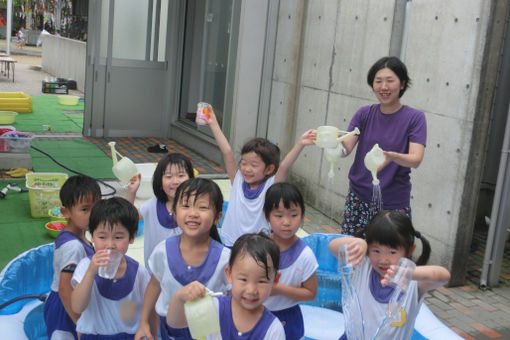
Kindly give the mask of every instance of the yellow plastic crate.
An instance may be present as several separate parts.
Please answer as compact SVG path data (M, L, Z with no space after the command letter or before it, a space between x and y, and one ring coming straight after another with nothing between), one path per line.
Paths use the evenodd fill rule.
M49 217L48 212L55 206L60 206L61 204L59 197L60 189L68 177L66 173L48 173L41 172L37 173L30 173L26 175L26 186L29 191L29 199L32 218L38 218Z

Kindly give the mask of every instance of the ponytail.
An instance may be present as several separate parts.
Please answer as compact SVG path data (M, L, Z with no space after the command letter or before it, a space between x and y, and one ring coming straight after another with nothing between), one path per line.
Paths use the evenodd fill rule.
M210 228L210 232L209 236L213 239L221 244L223 244L220 237L218 230L216 225L215 224Z
M416 265L425 265L428 261L430 256L431 250L430 244L428 240L418 231L415 231L415 237L421 240L422 246L422 253L416 262Z

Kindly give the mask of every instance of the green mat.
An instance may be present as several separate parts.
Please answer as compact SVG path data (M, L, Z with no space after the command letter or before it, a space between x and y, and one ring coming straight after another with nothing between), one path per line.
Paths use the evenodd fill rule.
M95 178L104 179L111 179L115 178L112 172L112 160L102 151L95 145L80 139L74 139L70 140L32 140L32 145L46 152L55 158L55 159L69 168ZM32 157L32 166L35 172L60 172L67 173L70 177L73 173L63 168L54 162L47 156L31 148L30 153Z
M80 100L76 106L59 105L57 96L32 96L33 113L21 113L17 115L14 125L18 131L31 132L40 132L45 131L42 125L51 125L51 132L82 132L83 126L83 113L65 113L64 111L84 111L84 102Z
M21 193L12 191L8 191L6 198L0 200L0 211L4 212L0 221L0 228L2 232L0 239L0 272L8 262L21 253L34 247L55 241L46 232L44 227L45 223L49 222L50 218L32 219L30 213L29 196L29 192ZM20 187L25 188L25 180L2 180L0 183L1 189L10 183L17 183Z

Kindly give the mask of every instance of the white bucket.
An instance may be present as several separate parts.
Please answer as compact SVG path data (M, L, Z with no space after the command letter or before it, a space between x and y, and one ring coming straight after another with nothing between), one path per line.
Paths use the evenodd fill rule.
M154 172L156 168L156 163L140 163L136 164L137 172L141 174L141 181L140 186L135 196L140 199L147 199L154 196L152 185L152 180Z

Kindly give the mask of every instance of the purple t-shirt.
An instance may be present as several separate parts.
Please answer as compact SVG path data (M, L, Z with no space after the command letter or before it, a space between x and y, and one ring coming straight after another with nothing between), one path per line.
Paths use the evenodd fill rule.
M359 127L360 133L354 162L349 172L350 188L353 193L363 201L370 202L372 198L373 187L371 174L364 164L364 157L377 142L384 151L392 151L400 153L408 153L410 142L426 145L426 121L424 113L405 105L393 114L383 114L380 110L380 104L361 107L356 113L349 124L348 131L352 131L355 127ZM411 189L410 174L411 168L403 167L393 161L377 174L380 184L384 209L400 209L410 205L410 195Z

